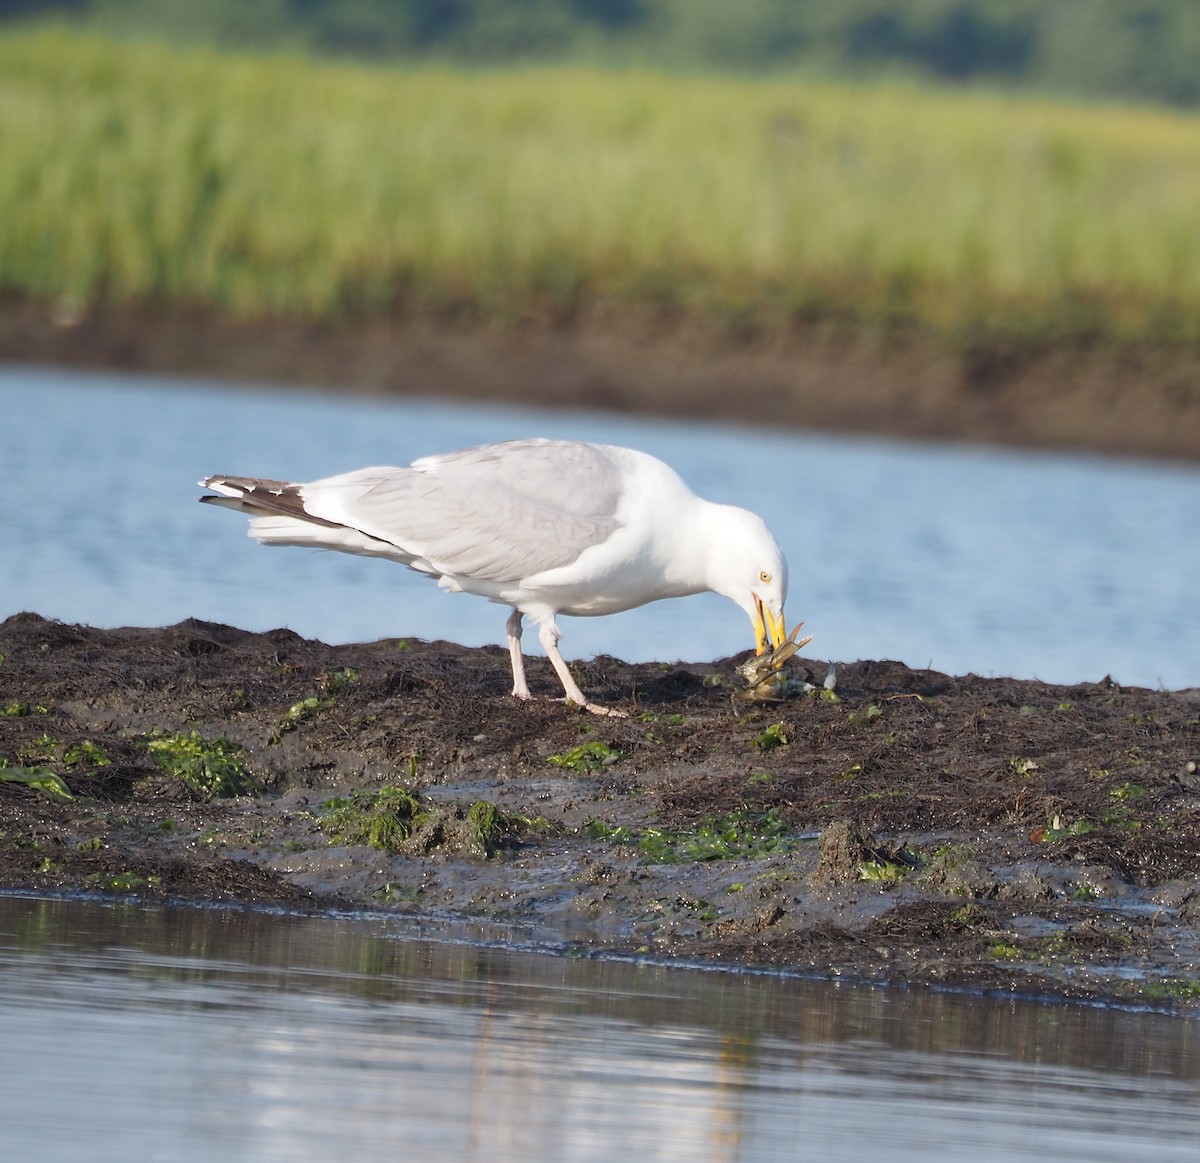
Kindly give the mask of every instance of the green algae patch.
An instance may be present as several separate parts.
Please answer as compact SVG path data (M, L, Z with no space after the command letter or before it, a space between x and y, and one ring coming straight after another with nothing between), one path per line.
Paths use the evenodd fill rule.
M780 722L767 727L764 731L751 741L751 746L761 751L771 750L775 747L787 744L790 740L784 724Z
M52 761L60 743L46 732L43 733L29 742L18 748L17 754L20 759L31 760Z
M359 791L347 796L336 796L325 802L318 811L320 826L335 844L363 844L384 851L402 852L404 844L429 812L420 798L407 790L393 785L386 785L373 791Z
M548 762L556 766L575 771L597 771L624 758L624 753L599 740L593 740L581 744L564 752L548 756Z
M104 892L123 893L133 893L145 890L156 892L163 889L163 877L156 875L143 876L132 871L123 871L115 873L100 873L92 874L84 878L84 884L89 888Z
M377 789L360 791L328 800L316 811L320 826L334 844L349 845L360 844L399 855L427 855L438 851L456 853L490 859L502 849L516 847L526 833L537 830L545 823L503 811L492 801L477 801L469 806L437 804L400 786L386 785Z
M282 739L283 734L294 729L302 722L314 715L321 708L321 701L315 696L309 696L292 704L278 724L270 740L271 744L278 744Z
M1064 838L1088 834L1098 830L1100 826L1084 818L1080 818L1070 823L1066 822L1060 815L1054 814L1046 826L1033 830L1030 835L1030 839L1036 843L1044 843L1053 842Z
M519 817L504 812L491 801L482 800L475 803L467 810L466 818L473 835L474 845L489 859L502 848L511 846L520 831L524 830L525 821Z
M204 740L196 730L172 734L157 731L144 743L155 764L163 774L179 780L195 797L205 800L256 794L259 788L247 771L244 760L245 748L224 738Z
M69 801L75 798L69 788L60 776L49 768L41 767L0 767L0 782L10 782L23 784L49 799L61 801Z
M690 829L649 828L636 830L621 826L611 827L595 819L585 826L584 833L589 838L636 846L645 863L656 864L693 862L727 859L760 859L790 853L796 844L777 808L764 811L737 810L720 817L708 817Z
M860 880L870 882L887 882L900 880L918 865L915 857L903 850L899 850L894 858L890 855L877 854L860 862L858 873Z
M1138 987L1138 992L1142 998L1152 1001L1167 1000L1171 1001L1200 1002L1200 979L1182 978L1163 978L1143 983Z
M64 763L70 768L90 767L95 768L111 766L112 761L105 751L91 740L86 739L78 744L67 749L64 755Z
M269 743L279 745L284 734L295 729L301 724L313 718L321 711L331 706L343 695L352 689L360 680L360 673L356 668L347 666L334 669L322 676L319 683L320 695L310 695L292 704L277 725Z

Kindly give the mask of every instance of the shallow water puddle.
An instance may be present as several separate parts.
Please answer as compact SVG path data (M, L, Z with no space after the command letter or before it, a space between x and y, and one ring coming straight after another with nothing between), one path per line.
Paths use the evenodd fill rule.
M467 931L437 936L410 931L394 918L309 918L258 912L0 897L1 1137L13 1159L163 1159L680 1160L887 1159L1060 1160L1195 1159L1200 1139L1200 1029L1194 1021L1145 1013L858 988L765 977L570 959L480 944Z

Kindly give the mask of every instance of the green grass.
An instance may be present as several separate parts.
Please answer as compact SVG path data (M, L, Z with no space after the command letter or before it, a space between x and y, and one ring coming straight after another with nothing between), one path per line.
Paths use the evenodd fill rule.
M955 339L996 332L1032 340L1087 336L1122 341L1196 341L1200 333L1200 117L1161 111L1063 105L978 94L549 68L466 72L432 68L383 69L125 43L60 31L0 35L0 291L45 298L63 307L168 302L249 317L288 314L334 319L401 312L468 313L486 319L557 318L578 308L683 313L772 329L820 319L860 326L915 325Z

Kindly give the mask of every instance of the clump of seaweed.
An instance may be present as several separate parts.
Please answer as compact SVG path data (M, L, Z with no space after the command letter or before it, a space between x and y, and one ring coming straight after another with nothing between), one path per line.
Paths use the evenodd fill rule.
M222 738L210 741L202 738L197 730L176 733L154 732L144 745L161 772L178 780L196 797L204 800L256 794L259 787L248 773L244 760L245 751L242 746Z
M646 863L657 864L726 859L757 859L786 854L794 849L796 843L777 807L761 811L742 808L720 817L707 817L692 828L672 829L649 827L639 831L623 826L612 827L594 819L585 826L584 833L590 838L635 846Z
M597 771L624 758L624 753L599 740L592 740L581 744L564 752L549 756L547 761L556 766L575 771Z
M0 782L9 782L22 784L50 799L64 801L73 800L74 796L62 778L51 769L44 767L0 767Z
M362 844L384 851L403 851L406 842L429 814L428 808L419 797L405 789L394 785L386 785L378 789L358 791L345 796L336 796L326 801L317 811L320 825L334 843L347 845Z
M470 805L439 805L405 788L390 784L373 790L362 790L327 800L316 812L320 826L334 844L363 844L382 851L405 855L425 855L437 851L464 853L486 859L495 856L501 849L515 847L526 833L545 827L545 822L505 812L492 802L480 800Z

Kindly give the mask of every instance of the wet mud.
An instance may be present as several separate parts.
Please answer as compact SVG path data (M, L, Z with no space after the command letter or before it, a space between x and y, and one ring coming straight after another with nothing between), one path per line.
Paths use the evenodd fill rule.
M1173 1008L1200 1004L1200 692L1124 688L1106 679L1067 686L916 670L888 661L838 662L832 691L827 660L794 659L795 689L779 702L737 700L739 657L711 662L631 665L606 656L572 664L585 692L628 716L600 719L553 699L558 684L544 659L530 659L531 703L511 699L506 651L408 639L332 647L282 630L259 634L193 621L162 629L94 629L21 614L0 623L0 889L130 896L310 910L393 912L582 955L614 954L789 972L898 986L931 985L1022 996L1069 997Z

